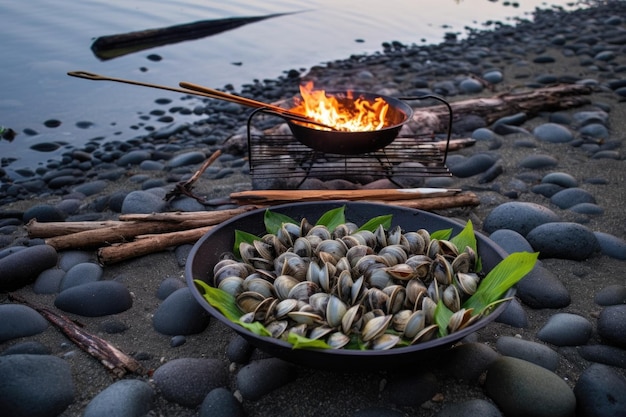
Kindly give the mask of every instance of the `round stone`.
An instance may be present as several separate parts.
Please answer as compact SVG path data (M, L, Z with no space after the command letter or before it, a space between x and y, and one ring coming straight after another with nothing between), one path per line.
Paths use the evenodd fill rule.
M47 320L32 308L25 305L17 304L0 304L0 343L21 337L31 336L42 332L47 329L48 325Z
M626 348L626 304L619 305L608 306L603 309L598 319L597 326L598 334L605 340L611 344L618 346L622 348Z
M538 139L545 142L556 143L564 143L572 141L574 137L571 131L566 127L558 124L552 123L546 123L536 127L533 131L533 135Z
M67 312L88 317L97 317L120 313L131 308L133 302L132 297L128 289L121 283L114 281L95 281L72 287L67 289L59 294L56 298L54 303L57 308Z
M537 332L537 337L543 341L558 346L575 346L582 345L587 343L592 333L592 324L585 318L576 314L566 313L557 313L550 317L546 324Z
M102 391L91 400L85 409L83 417L108 417L112 416L121 417L134 417L146 415L152 408L155 395L154 391L148 383L137 379L129 379L115 382Z
M545 258L554 258L578 260L582 260L586 259L599 249L599 247L596 237L590 229L577 223L569 222L556 222L554 223L546 223L538 226L533 229L527 234L526 238L531 245L535 250L540 252L540 257Z
M554 222L558 222L560 219L553 211L539 204L527 202L510 202L499 205L487 215L482 228L488 233L492 233L497 230L502 229L510 229L515 231L524 236L533 229L542 224Z

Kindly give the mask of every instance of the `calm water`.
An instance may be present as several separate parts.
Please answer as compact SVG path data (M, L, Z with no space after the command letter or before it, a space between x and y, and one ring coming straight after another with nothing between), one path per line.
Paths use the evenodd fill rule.
M440 42L446 32L465 33L464 27L486 27L482 24L489 20L513 23L516 17L529 18L536 7L548 8L554 5L572 9L571 1L543 1L521 0L513 4L483 0L361 0L354 2L287 0L257 2L250 0L215 2L207 0L128 0L124 1L92 0L32 0L21 2L7 0L0 3L0 54L2 73L0 80L0 125L14 129L19 134L12 143L0 139L0 160L18 159L9 165L9 170L29 166L33 168L59 156L67 147L51 152L36 152L28 148L39 143L58 142L76 147L95 137L101 137L103 141L129 139L166 125L147 115L154 109L168 110L173 105L192 106L200 100L183 100L180 94L102 81L91 81L68 77L66 71L85 70L118 77L174 86L183 80L219 88L231 83L236 88L255 79L276 78L289 69L307 69L314 65L356 54L380 51L382 42L396 40L409 44ZM96 37L204 20L246 16L261 16L275 13L293 13L253 23L210 37L150 49L104 61L99 60L89 48ZM48 120L59 120L61 125L51 129L43 124ZM154 103L158 98L170 98L172 103L164 106ZM194 121L193 116L176 116L176 121ZM151 54L158 54L163 60L155 62L146 58ZM26 128L38 132L34 136L23 133Z

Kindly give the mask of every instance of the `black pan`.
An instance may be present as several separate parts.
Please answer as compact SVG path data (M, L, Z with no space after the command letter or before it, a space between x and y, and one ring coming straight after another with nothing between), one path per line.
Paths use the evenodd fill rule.
M383 148L393 142L403 125L411 118L413 111L408 104L396 98L361 92L351 92L352 97L360 97L368 101L373 101L379 97L389 104L389 108L385 118L387 122L385 127L379 130L353 132L320 130L309 125L288 119L288 124L294 137L303 144L316 151L333 154L348 155L353 155L373 152ZM343 105L348 108L352 107L355 98L349 98L345 92L327 92L327 96L333 96Z
M269 337L261 337L228 320L205 300L193 281L199 279L211 284L213 267L219 261L222 254L232 251L236 229L260 235L265 233L263 218L265 209L260 209L235 217L217 226L201 238L191 250L185 269L186 282L196 300L216 319L236 332L258 348L274 356L305 366L338 371L382 370L405 368L414 363L433 359L446 349L466 336L486 326L501 314L508 302L502 303L492 313L460 331L416 345L380 351L294 349L286 342ZM323 213L333 208L346 205L345 218L357 224L363 224L368 220L379 215L392 214L392 226L399 225L406 229L424 228L432 232L438 230L452 228L454 235L463 229L458 223L438 215L418 210L371 203L334 201L330 202L290 204L272 207L271 210L298 219L305 217L311 222L316 222ZM478 248L485 273L489 271L507 255L497 244L480 234L476 234ZM510 297L516 292L512 288L505 296Z

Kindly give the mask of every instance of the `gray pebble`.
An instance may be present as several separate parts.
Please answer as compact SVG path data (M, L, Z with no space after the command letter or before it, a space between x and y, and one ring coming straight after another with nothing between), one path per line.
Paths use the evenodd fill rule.
M186 335L195 334L203 331L209 325L209 316L207 312L194 298L189 288L185 287L175 291L166 298L159 306L155 312L152 320L154 328L157 332L167 335Z
M502 415L498 408L488 401L480 399L474 399L445 405L440 412L436 414L436 417L502 417Z
M496 161L497 157L489 154L479 153L473 155L458 163L449 166L450 172L455 176L462 178L466 178L483 172L490 168Z
M72 250L64 251L59 254L58 267L65 271L67 271L77 264L94 261L92 253L86 251Z
M124 167L132 165L139 165L142 161L151 159L151 152L144 150L133 150L126 153L121 156L117 161L117 165Z
M173 336L170 340L170 346L173 347L177 347L181 346L186 343L186 337L182 335L176 335L178 336Z
M135 379L127 379L118 381L109 386L94 397L89 403L85 409L83 417L140 417L146 415L152 408L155 395L154 391L150 385L143 381Z
M618 346L622 348L626 348L626 304L619 305L608 306L603 309L598 318L597 325L598 334L605 340L611 344Z
M22 219L24 224L27 224L31 220L35 219L39 222L61 222L65 220L66 216L60 209L51 205L47 204L38 204L31 207L25 211Z
M537 333L537 337L543 341L558 346L575 346L582 345L587 343L592 333L592 324L585 318L579 315L568 313L557 313L550 317L547 322Z
M608 150L601 150L597 152L596 152L592 155L591 159L609 159L618 160L622 159L621 155L618 151Z
M511 357L503 356L495 361L488 370L485 386L487 393L494 401L507 417L529 416L540 417L570 417L574 415L576 406L576 399L571 389L560 377L544 368L527 361Z
M251 344L244 338L238 335L237 335L232 338L227 347L226 352L226 356L228 360L234 363L243 364L248 363L255 349L255 347Z
M200 407L199 417L245 417L246 415L245 411L242 405L227 388L219 387L210 391L204 399Z
M501 336L496 343L496 349L503 355L525 360L547 369L551 371L555 371L559 363L559 354L555 351L547 346L539 343L515 337L507 336Z
M579 129L579 133L584 136L587 137L599 139L608 139L610 135L608 129L604 125L596 123L592 123L584 126Z
M483 85L477 80L473 78L466 78L459 83L459 89L464 93L469 94L480 93L483 89Z
M138 213L141 214L149 214L155 212L162 212L168 204L163 199L163 198L149 191L141 191L137 190L131 192L124 198L121 213L126 214Z
M577 223L569 222L558 222L554 223L546 223L538 226L529 232L525 237L535 250L540 252L540 257L545 258L553 258L579 260L586 259L599 249L599 246L596 237L590 229Z
M574 393L576 396L577 404L576 417L616 417L626 415L626 379L611 368L605 365L593 364L582 372L574 388Z
M546 183L541 183L543 184L538 184L531 187L531 190L533 193L542 195L545 197L549 198L560 191L564 188L561 186L556 184Z
M559 217L551 210L541 205L528 202L509 202L500 205L493 209L486 217L482 228L488 233L492 233L500 229L510 229L515 231L524 236L533 229L541 224L555 222L559 221Z
M154 384L164 398L168 400L187 407L195 407L200 405L209 392L216 388L228 385L228 371L222 362L217 359L180 358L169 361L158 368L153 375Z
M515 297L509 302L507 306L501 314L496 318L496 322L506 324L513 327L520 328L524 328L528 327L528 317L525 310Z
M64 311L71 313L89 317L97 317L114 314L118 314L131 308L133 301L129 290L121 283L114 281L96 281L69 288L59 294L56 298L54 303L56 307Z
M297 376L297 372L296 367L292 364L277 358L268 358L254 361L240 369L236 378L237 384L237 388L245 400L255 401L278 388L295 380Z
M604 209L596 204L590 203L578 203L568 208L570 211L581 214L592 215L601 215L604 213Z
M35 294L54 294L59 292L60 285L62 280L66 273L64 270L57 268L51 268L44 271L38 276L33 285L32 289Z
M558 160L554 157L550 155L544 154L537 154L533 155L530 155L524 158L520 161L519 166L523 168L534 169L540 169L552 167L558 165Z
M179 211L188 212L193 212L206 210L205 206L200 203L196 199L188 197L180 197L170 202L171 209Z
M39 334L48 328L48 321L34 309L25 305L19 304L0 304L0 343L17 338Z
M613 346L598 344L586 345L577 347L577 350L581 357L589 361L595 362L626 369L626 350Z
M569 174L562 172L553 172L548 174L547 174L542 178L541 182L544 183L556 184L564 188L570 188L578 186L578 181L574 177Z
M619 284L614 284L601 289L595 294L594 301L597 305L605 306L621 304L626 304L626 286Z
M484 79L490 83L495 84L502 82L503 78L503 75L501 71L497 70L494 70L486 72L483 75L483 79Z
M562 209L566 209L571 207L577 204L584 203L596 203L594 196L589 192L585 190L580 188L575 187L573 188L567 188L555 194L551 197L550 201L557 206Z
M139 166L140 169L148 171L161 171L165 169L165 164L164 164L160 162L149 160L145 160L140 163Z
M69 288L87 283L101 280L104 272L101 266L94 263L87 262L75 265L67 271L60 284L59 291L63 291Z
M600 248L601 253L616 259L622 260L626 260L626 241L613 235L607 233L601 232L594 232Z
M471 138L480 141L490 141L495 140L497 136L491 129L485 128L478 128L472 132Z
M206 160L206 156L203 152L197 151L190 152L184 153L175 156L166 163L169 168L175 168L188 165L192 165L201 163Z
M164 300L171 294L175 291L186 286L185 282L178 278L168 277L163 280L157 290L156 296L161 300Z
M571 131L566 127L558 124L552 123L546 123L536 127L533 131L533 135L538 139L545 142L556 143L564 143L572 141L574 137Z
M74 400L75 390L70 367L66 361L55 356L45 355L15 354L17 355L0 356L0 400L3 415L15 417L55 417L61 414Z
M22 287L34 281L44 270L54 267L57 263L58 258L56 250L52 246L46 245L37 245L16 251L0 259L0 291L12 291Z
M446 352L444 360L446 371L456 378L469 382L476 382L479 378L486 370L500 355L486 344L480 343L465 343L456 346Z
M108 184L108 182L104 180L95 180L90 182L82 184L72 189L73 192L77 192L82 194L86 196L91 196L97 194L101 192L105 189Z
M522 302L532 308L538 309L545 308L552 308L554 309L566 307L570 304L571 298L567 289L557 277L547 269L536 264L535 268L516 284L517 292L516 294Z
M0 353L0 355L26 354L33 355L47 355L51 354L51 350L48 347L37 341L24 341L26 342L17 343L7 348Z
M521 252L533 252L533 248L521 234L513 230L507 229L500 229L493 232L489 237L493 241L508 253Z

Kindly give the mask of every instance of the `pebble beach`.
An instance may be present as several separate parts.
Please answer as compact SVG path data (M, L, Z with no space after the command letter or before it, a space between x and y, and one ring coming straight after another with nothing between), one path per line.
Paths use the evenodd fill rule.
M558 84L588 86L587 102L564 110L529 113L522 108L489 124L480 116L466 115L454 120L453 138L473 138L474 145L450 152L445 163L453 176L416 178L405 186L456 188L478 195L479 206L435 210L439 214L462 224L470 220L476 229L509 252L540 252L540 262L518 283L515 297L496 320L431 360L402 369L345 372L295 365L262 352L206 313L193 297L184 279L191 243L116 263L101 266L92 247L59 251L27 233L26 224L35 218L39 223L117 220L123 214L211 211L235 208L229 194L269 185L251 179L245 136L249 110L231 103L206 100L192 108L167 100L157 101L154 116L172 123L126 142L91 142L37 168L0 168L0 370L0 408L6 416L375 416L454 417L473 416L626 416L626 169L623 143L626 139L626 2L609 0L577 11L538 10L532 21L496 25L493 31L475 31L462 40L451 34L438 45L406 45L389 40L377 54L353 56L302 71L290 69L274 80L253 81L236 93L269 103L295 96L301 83L309 81L328 89L353 89L396 97L435 94L450 102L490 97L515 91L532 91ZM66 316L135 359L148 372L117 377L64 335L35 309L14 300L11 295ZM394 184L383 178L362 184L347 178L324 181L310 178L300 186L307 189L394 188ZM164 198L178 182L186 180L217 150L223 152L193 186L201 201L182 195L169 201ZM176 122L176 114L192 112L205 118L192 124ZM268 188L293 187L287 178L274 181ZM254 130L270 128L261 122Z

